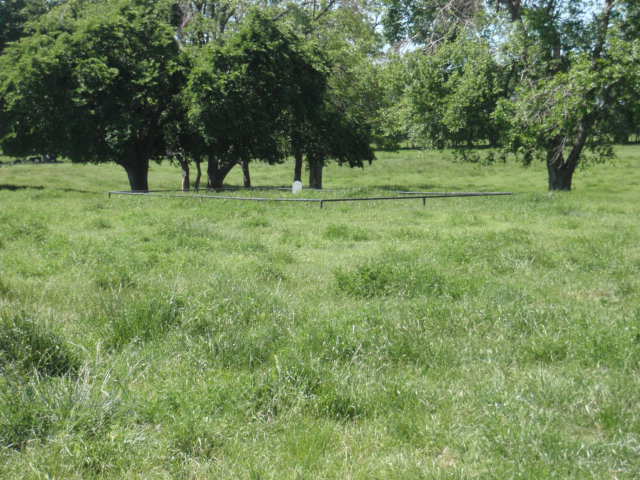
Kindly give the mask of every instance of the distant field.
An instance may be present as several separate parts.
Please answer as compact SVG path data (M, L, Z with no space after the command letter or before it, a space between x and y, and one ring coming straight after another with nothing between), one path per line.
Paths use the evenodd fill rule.
M379 160L362 170L329 166L324 185L363 195L397 189L444 191L514 191L513 197L428 200L425 208L420 201L310 205L106 196L106 191L128 189L125 170L114 165L21 165L0 167L0 478L88 478L419 479L517 478L636 479L640 471L640 147L620 147L614 164L589 166L577 172L572 193L548 194L543 165L496 164L488 167L452 162L447 153L406 151L379 154ZM290 185L292 165L252 166L254 185ZM153 165L150 175L151 189L177 189L181 178L177 167ZM242 184L239 169L228 178L230 184Z

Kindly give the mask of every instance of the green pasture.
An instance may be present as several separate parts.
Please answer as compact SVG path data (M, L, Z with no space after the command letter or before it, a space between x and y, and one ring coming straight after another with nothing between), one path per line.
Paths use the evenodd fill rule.
M21 165L0 167L0 478L85 479L89 478L408 479L523 478L636 479L640 471L640 147L619 147L616 162L579 169L571 193L548 193L543 164L526 168L514 163L487 166L454 162L448 153L405 151L378 154L379 160L362 170L328 166L324 186L363 196L399 189L438 191L514 191L513 197L465 198L373 202L319 205L166 198L107 197L106 191L127 189L125 170L114 165ZM290 185L293 167L290 163L278 166L252 165L254 185ZM153 165L149 177L151 189L178 189L181 172L170 165ZM241 185L239 168L228 177L229 184Z

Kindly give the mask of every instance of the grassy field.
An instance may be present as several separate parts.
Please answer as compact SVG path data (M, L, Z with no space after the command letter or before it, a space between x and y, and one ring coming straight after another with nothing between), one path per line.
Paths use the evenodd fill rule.
M360 195L392 188L436 190L510 190L518 193L512 197L429 200L425 208L420 201L311 205L106 196L105 191L127 189L125 172L117 166L25 165L0 167L0 478L85 478L412 479L526 478L633 479L640 475L640 147L620 147L616 162L579 170L571 194L548 194L542 164L526 169L512 163L486 167L451 162L446 154L418 152L381 153L377 162L363 170L334 167L326 169L326 187L356 189ZM253 167L255 185L289 184L292 165ZM176 189L180 174L171 166L154 166L149 178L153 189ZM240 184L241 171L233 171L229 183Z

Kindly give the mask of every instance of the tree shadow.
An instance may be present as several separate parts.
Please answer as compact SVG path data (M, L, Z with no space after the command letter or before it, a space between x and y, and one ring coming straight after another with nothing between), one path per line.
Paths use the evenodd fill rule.
M6 190L13 191L31 189L40 190L42 190L46 187L42 186L24 186L20 185L4 184L0 184L0 190Z
M412 185L410 188L405 185L387 185L373 185L369 188L378 189L384 191L394 192L409 191L427 191L435 189L439 191L452 190L452 186L445 187L434 184L424 184Z
M94 194L101 192L82 190L71 188L57 188L47 187L40 185L22 185L4 184L0 184L0 191L5 190L9 191L28 190L41 190L60 191L68 193L73 193Z

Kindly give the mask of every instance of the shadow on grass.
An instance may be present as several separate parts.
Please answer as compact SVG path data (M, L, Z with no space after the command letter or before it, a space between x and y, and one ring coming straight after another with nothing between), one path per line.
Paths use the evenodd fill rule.
M6 190L13 191L29 189L42 190L46 187L42 186L26 186L7 184L0 184L0 190Z
M5 190L11 191L26 190L44 190L59 191L71 193L96 194L97 192L95 192L70 188L59 188L47 187L40 185L22 185L4 184L0 184L0 191Z
M427 191L435 189L439 191L452 191L453 189L451 186L445 187L434 184L421 184L417 185L413 185L409 187L405 185L374 185L369 188L374 189L385 191L395 192L404 191Z

